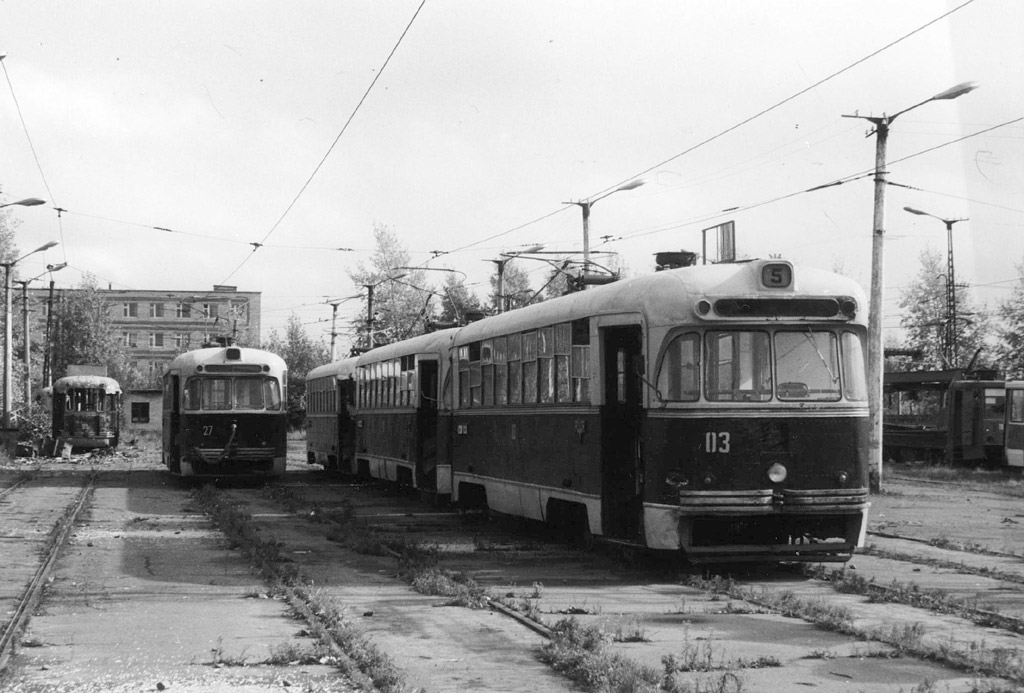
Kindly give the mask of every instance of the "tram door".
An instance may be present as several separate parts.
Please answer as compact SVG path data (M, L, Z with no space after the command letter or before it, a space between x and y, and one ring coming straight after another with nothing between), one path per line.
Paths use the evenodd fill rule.
M642 335L640 326L606 328L603 332L603 362L605 390L605 403L602 408L602 523L604 536L630 541L643 540L642 508L644 469L641 445L642 421L642 401L641 376L643 372Z
M353 462L355 453L355 422L351 414L355 398L355 381L350 377L338 381L336 394L338 404L337 408L338 414L338 450L337 471L343 474L355 474Z
M438 382L439 374L437 361L422 360L417 364L419 375L419 388L416 414L417 440L417 485L422 488L436 488L437 449L438 409Z

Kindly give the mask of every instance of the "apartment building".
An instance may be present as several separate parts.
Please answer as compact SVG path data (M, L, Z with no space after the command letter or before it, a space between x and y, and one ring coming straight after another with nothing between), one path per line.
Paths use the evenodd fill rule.
M136 360L141 373L154 382L161 377L167 364L179 353L200 347L214 337L233 336L239 345L258 346L260 337L261 292L238 291L236 286L214 285L212 291L178 290L99 290L107 301L110 320L116 331L120 333L130 353ZM50 298L49 289L36 288L28 290L29 309L37 326L33 330L36 335L44 334ZM53 297L54 302L75 289L57 289Z

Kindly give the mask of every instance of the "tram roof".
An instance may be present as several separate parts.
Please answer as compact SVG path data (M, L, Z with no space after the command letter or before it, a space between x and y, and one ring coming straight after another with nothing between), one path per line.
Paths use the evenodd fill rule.
M858 301L857 317L851 322L865 324L868 306L863 289L854 280L832 272L772 259L743 262L692 266L653 273L592 288L487 318L462 328L456 341L461 344L529 329L591 316L638 313L644 315L648 325L668 325L701 322L695 311L695 304L702 299L736 298L762 296L768 291L760 285L761 270L766 264L783 263L793 266L793 280L790 288L777 291L780 297L822 297L851 296Z
M334 376L337 378L345 378L351 375L356 369L358 357L349 357L319 366L310 370L305 377L306 381L325 377Z
M448 328L379 347L365 353L357 357L357 366L410 355L424 353L440 353L447 350L456 336L462 328Z
M286 370L287 366L283 358L272 352L253 348L233 346L225 347L218 346L193 350L180 355L168 364L167 370L177 369L191 371L201 365L239 363L255 363L266 364L274 370ZM240 359L227 359L227 352L232 349L240 351Z
M118 381L110 377L95 375L69 375L61 378L54 382L52 388L52 392L59 393L72 389L101 389L107 394L120 394L122 390Z

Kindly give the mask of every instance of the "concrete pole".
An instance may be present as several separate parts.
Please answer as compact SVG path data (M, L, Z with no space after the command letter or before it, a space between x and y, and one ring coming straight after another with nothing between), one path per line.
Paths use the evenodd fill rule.
M871 493L881 492L883 467L882 443L883 437L883 401L884 353L882 325L884 274L885 199L887 186L886 155L890 118L871 118L876 127L876 150L873 225L871 265L871 286L869 303L868 352L869 438L868 442L869 464L869 481Z
M336 328L336 322L338 306L338 303L332 303L332 323L331 332L330 355L330 361L333 362L336 357L336 339L337 335Z
M11 272L13 263L4 263L5 273L5 324L3 392L3 403L2 428L7 429L11 428L12 388L11 368L12 364L12 300L11 296L12 286Z
M29 309L27 297L27 291L28 281L23 281L22 284L24 352L23 359L25 370L24 395L26 408L30 407L31 399L31 374Z
M367 344L369 349L374 349L373 323L374 325L373 310L374 289L376 285L365 285L368 291L367 304Z

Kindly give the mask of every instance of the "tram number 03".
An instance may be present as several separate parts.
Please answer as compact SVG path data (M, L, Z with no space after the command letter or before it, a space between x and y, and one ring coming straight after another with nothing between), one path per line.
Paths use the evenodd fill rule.
M724 432L708 431L705 435L705 451L708 453L728 453L731 451L730 432Z

